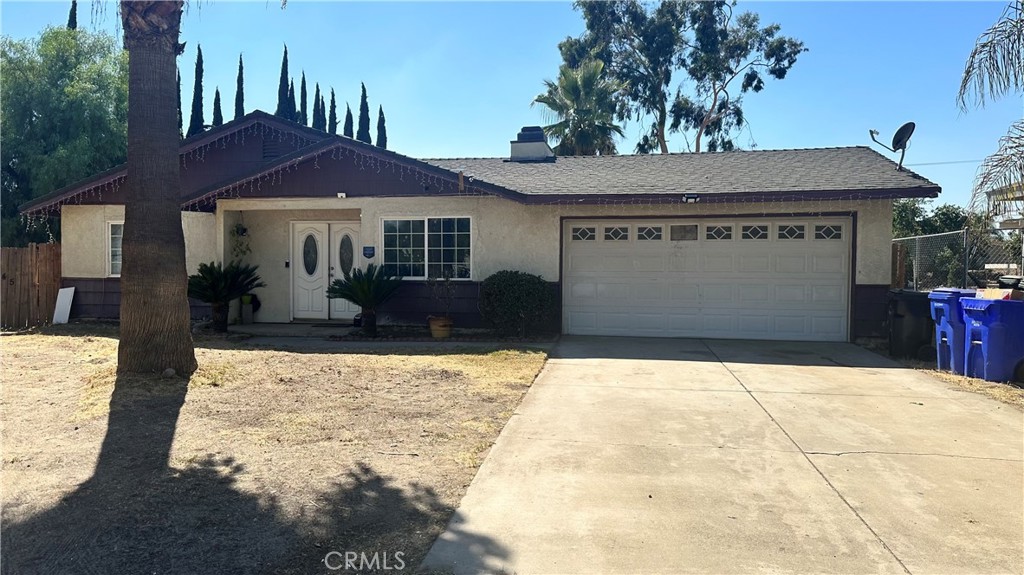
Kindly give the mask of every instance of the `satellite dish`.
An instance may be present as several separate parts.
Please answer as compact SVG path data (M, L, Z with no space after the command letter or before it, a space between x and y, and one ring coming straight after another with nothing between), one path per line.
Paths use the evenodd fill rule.
M907 146L916 126L915 122L907 122L897 130L893 138L891 147L875 139L879 132L876 130L869 130L869 134L874 142L893 152L899 151L901 154L897 169L902 171L902 164Z

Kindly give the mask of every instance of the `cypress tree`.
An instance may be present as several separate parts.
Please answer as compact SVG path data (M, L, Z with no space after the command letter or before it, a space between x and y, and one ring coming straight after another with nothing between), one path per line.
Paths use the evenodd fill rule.
M184 139L183 124L183 119L181 103L181 94L180 71L176 71L177 100L177 115L179 134L179 139Z
M292 79L289 84L288 93L288 99L286 113L286 119L295 122L297 119L296 97L294 87L294 82Z
M309 120L307 114L307 92L305 75L303 70L301 77L299 111L298 122L304 125L309 125ZM315 112L314 117L315 119Z
M331 134L337 134L337 128L338 124L337 115L335 95L333 88L331 88L331 95L328 122L328 132Z
M371 144L370 127L369 111L365 84L361 84L361 96L358 121L358 128L356 134L356 139L365 143Z
M382 107L380 105L377 124L377 132L376 145L383 149L387 149L387 140L385 116Z
M346 116L344 121L343 130L343 135L352 139L353 135L353 116L350 108L348 104L346 104Z
M202 133L204 129L203 108L203 88L202 84L203 76L203 61L201 47L199 45L195 67L195 78L190 123L186 137L190 137L196 134Z
M318 82L315 87L313 102L314 107L313 109L312 128L319 130L323 130L324 128L320 123L321 114L320 111L320 92Z
M277 107L274 115L285 119L289 119L287 113L287 105L289 99L288 68L288 54L287 47L285 44L279 83Z
M320 121L320 130L326 132L327 130L327 121L326 108L323 94L321 94L320 99L319 105Z
M72 0L71 6L68 19L67 25L67 29L72 30L77 30L77 0Z
M219 126L224 123L223 118L221 107L221 100L219 91L219 87L215 91L215 96L213 104L213 109L212 126Z
M235 104L234 119L237 120L244 116L244 81L242 56L240 53L238 70L236 82L236 89Z

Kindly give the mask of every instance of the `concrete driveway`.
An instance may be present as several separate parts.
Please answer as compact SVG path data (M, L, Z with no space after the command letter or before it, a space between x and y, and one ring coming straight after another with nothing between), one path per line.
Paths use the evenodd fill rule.
M850 344L574 337L563 340L488 455L451 522L427 556L422 567L440 572L541 574L618 573L1021 573L1024 569L1024 417L1020 411L979 395L962 391Z

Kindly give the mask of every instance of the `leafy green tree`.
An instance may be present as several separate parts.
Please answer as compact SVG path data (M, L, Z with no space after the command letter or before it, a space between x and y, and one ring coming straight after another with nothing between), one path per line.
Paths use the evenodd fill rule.
M802 43L778 35L779 26L772 25L762 28L756 15L745 13L733 19L734 1L691 2L686 0L668 0L651 6L637 0L577 0L574 5L583 15L587 31L578 38L568 38L559 45L564 62L574 69L589 58L606 62L610 78L623 87L617 98L616 117L621 120L649 120L647 133L642 135L637 145L637 152L648 153L657 150L668 153L668 133L695 131L694 148L699 152L706 137L711 150L734 148L729 134L745 123L740 100L744 93L763 90L765 76L783 78L803 48ZM683 72L683 78L676 83L676 72Z
M307 115L307 92L305 75L303 70L301 77L298 118L298 122L303 125L309 125L309 119ZM314 98L314 107L317 101Z
M379 111L377 125L377 131L376 146L377 146L383 149L387 149L387 142L386 121L382 106L379 106Z
M564 64L560 67L558 81L545 80L546 92L535 97L534 104L543 104L556 121L544 127L545 135L557 142L555 152L559 155L591 155L616 153L615 137L624 135L622 128L615 124L615 93L620 87L603 76L604 63L599 60L585 60L576 69Z
M1010 2L997 22L980 36L965 65L957 100L962 111L966 111L972 101L982 108L985 102L1024 91L1024 0L1015 0ZM1000 139L998 150L983 161L975 182L971 206L979 210L986 207L988 193L1003 189L1024 189L1024 118L1011 124L1006 135ZM1016 200L1013 211L1024 214L1024 201Z
M559 45L565 63L571 68L578 68L584 61L592 59L603 61L608 66L611 78L624 88L617 106L619 120L651 118L648 133L642 136L637 146L637 152L648 153L657 149L668 154L667 130L669 123L669 103L673 96L673 74L680 69L688 5L685 0L668 0L652 7L635 0L590 1L578 0L573 4L583 15L587 31L579 38L568 38Z
M239 119L245 115L244 108L244 73L242 57L240 53L236 84L236 91L234 109L234 120Z
M348 104L346 104L346 114L343 127L343 135L352 139L353 135L353 116L350 108Z
M730 134L744 124L742 100L744 94L763 90L767 78L783 79L796 62L798 55L806 50L802 42L779 35L781 28L776 23L761 28L758 14L744 12L733 18L735 2L707 1L692 5L690 17L693 28L693 40L686 54L686 70L695 87L692 96L678 92L671 108L672 121L669 131L694 130L694 152L701 152L704 138L708 139L708 151L735 149Z
M204 131L203 102L203 60L201 46L198 46L195 68L195 74L194 87L191 111L190 122L186 137L191 137Z
M337 134L337 128L338 124L335 93L332 87L331 92L330 106L328 120L328 132L331 134Z
M369 110L365 84L361 84L361 96L359 110L358 125L358 129L356 133L356 139L365 143L371 144Z
M14 246L49 240L50 235L45 226L26 227L17 212L20 204L112 167L125 161L128 94L128 57L113 36L82 30L69 30L64 26L43 29L37 38L21 40L0 37L0 65L4 73L0 85L0 134L0 202L2 246Z
M277 107L275 111L275 115L283 119L290 120L288 111L289 101L294 102L289 97L288 57L287 47L285 44L279 82Z
M68 19L67 25L67 29L72 30L76 30L78 26L77 21L77 0L72 0L71 6Z
M213 107L212 126L219 126L223 124L223 116L221 106L221 100L219 90L220 89L216 87Z
M926 216L926 211L925 209L926 201L921 199L898 199L893 202L893 238L900 238L909 237L921 235L922 223Z

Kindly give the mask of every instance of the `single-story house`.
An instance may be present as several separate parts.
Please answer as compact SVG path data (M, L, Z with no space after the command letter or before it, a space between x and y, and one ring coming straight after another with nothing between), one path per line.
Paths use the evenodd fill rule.
M562 332L576 334L844 341L882 333L889 285L892 202L895 198L937 197L940 187L865 147L850 147L687 154L555 157L537 128L521 130L505 158L416 159L286 121L258 111L183 141L180 148L182 221L190 274L202 262L240 257L257 266L267 286L257 292L262 304L255 322L346 320L358 311L345 301L325 299L328 283L349 268L375 263L405 277L406 286L378 314L382 321L421 323L436 307L425 279L447 269L457 276L458 288L453 314L458 326L479 325L477 299L480 282L498 270L518 270L540 275L560 293ZM76 287L72 317L118 317L124 165L22 205L28 217L61 217L63 285Z

